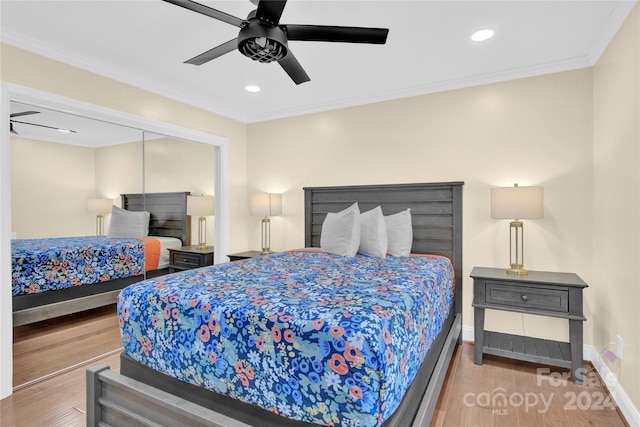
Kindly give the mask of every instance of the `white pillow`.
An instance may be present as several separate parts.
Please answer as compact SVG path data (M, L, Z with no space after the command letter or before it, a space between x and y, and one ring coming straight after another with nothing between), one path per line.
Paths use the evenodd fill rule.
M387 230L381 207L378 207L363 213L360 216L361 235L360 239L359 252L372 256L379 257L386 257L388 242Z
M411 250L413 238L412 226L410 209L405 210L393 215L384 216L388 238L388 247L387 252L393 256L409 256Z
M360 242L360 211L356 202L348 208L337 213L328 213L322 225L320 245L322 250L328 253L343 256L355 256L358 250Z
M148 232L150 217L150 213L145 211L139 212L129 211L113 205L112 213L107 236L113 238L140 238L148 236Z

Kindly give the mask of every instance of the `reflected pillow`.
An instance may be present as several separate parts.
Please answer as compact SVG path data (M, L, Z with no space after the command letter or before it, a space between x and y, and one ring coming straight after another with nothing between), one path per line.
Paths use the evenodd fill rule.
M405 210L393 215L384 216L387 231L388 241L388 246L387 253L393 256L409 256L411 250L413 238L412 225L410 209Z
M359 252L368 255L378 257L386 257L388 244L387 230L381 207L377 207L361 214L360 217L361 235L360 239Z
M328 253L343 256L355 256L358 250L360 243L360 211L356 202L348 208L337 213L328 213L322 225L320 245L322 250Z
M148 236L148 232L150 217L150 213L145 211L141 212L128 211L113 205L112 213L107 236L113 238L140 238Z

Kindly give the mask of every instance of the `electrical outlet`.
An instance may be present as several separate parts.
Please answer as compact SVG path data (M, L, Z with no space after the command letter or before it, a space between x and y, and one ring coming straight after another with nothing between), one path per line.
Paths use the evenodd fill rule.
M617 347L616 356L619 358L617 359L622 359L623 355L623 339L618 334L617 337Z

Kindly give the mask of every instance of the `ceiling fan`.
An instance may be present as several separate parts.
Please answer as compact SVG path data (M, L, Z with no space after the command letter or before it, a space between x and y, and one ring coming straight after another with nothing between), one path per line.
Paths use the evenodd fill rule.
M23 121L13 120L14 117L26 116L27 115L40 114L40 111L26 111L22 112L10 114L10 132L14 134L18 135L18 132L14 128L13 124L16 123L33 126L35 126L52 129L57 130L63 132L78 133L73 130L44 125L40 124L24 122Z
M279 23L282 14L287 0L250 0L257 5L257 9L249 13L248 17L244 20L190 0L164 0L164 1L213 18L240 28L238 37L211 49L184 62L200 66L237 48L242 54L254 60L264 63L277 62L297 85L311 80L289 48L287 42L291 40L298 41L311 41L334 42L380 44L385 44L389 29L315 25L284 25Z

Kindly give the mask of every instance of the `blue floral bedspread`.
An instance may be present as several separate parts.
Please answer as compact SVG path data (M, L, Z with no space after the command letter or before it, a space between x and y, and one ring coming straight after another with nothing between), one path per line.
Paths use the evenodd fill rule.
M144 273L144 239L117 239L105 237L65 237L63 238L31 239L12 240L12 292L14 296L48 291L101 282L138 275Z
M413 379L450 310L454 292L453 270L449 260L442 257L342 257L321 253L299 251L282 253L178 273L144 281L125 288L118 297L118 315L125 352L134 359L156 370L187 382L210 389L290 418L319 424L347 426L378 426L393 413Z

